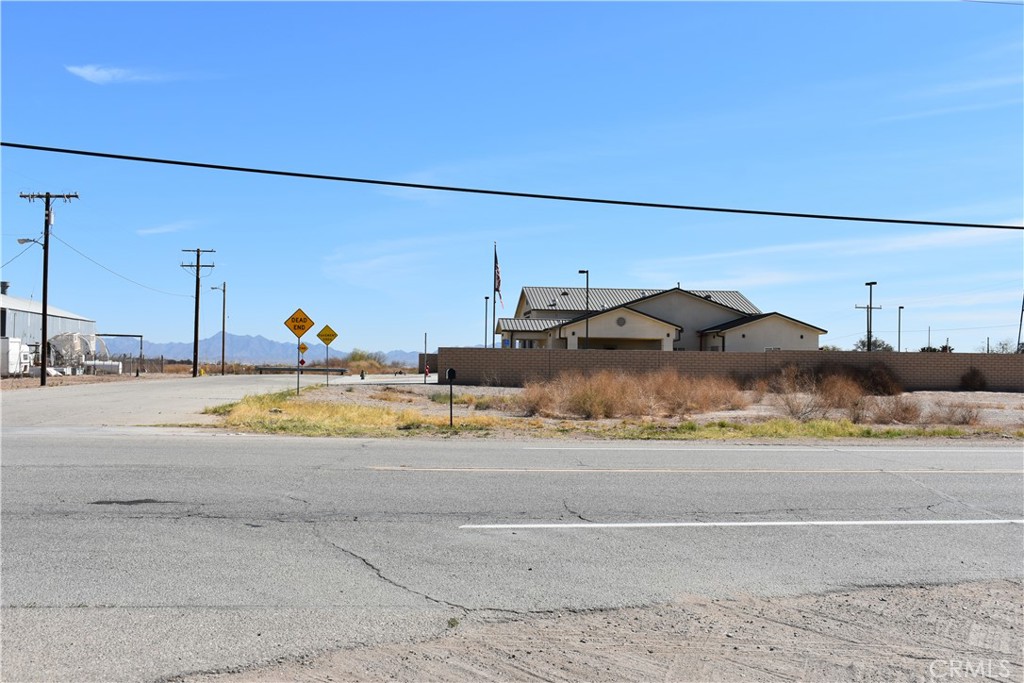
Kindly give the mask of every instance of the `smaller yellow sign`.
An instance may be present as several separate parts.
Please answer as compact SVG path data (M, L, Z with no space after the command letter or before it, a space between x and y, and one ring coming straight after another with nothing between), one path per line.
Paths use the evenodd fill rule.
M304 354L309 348L305 343L301 343L298 347L299 353Z
M305 313L300 307L284 323L299 339L313 327L314 323Z
M324 344L329 346L339 335L328 325L325 325L323 329L317 334L318 337Z

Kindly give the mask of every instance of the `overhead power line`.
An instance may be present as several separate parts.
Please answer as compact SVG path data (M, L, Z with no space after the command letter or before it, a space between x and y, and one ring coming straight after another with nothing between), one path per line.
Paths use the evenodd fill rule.
M674 204L509 191L416 183L245 167L70 149L0 141L0 146L28 150L120 160L266 175L426 190L533 199L632 207L779 217L807 219L929 226L1013 230L1024 230L1024 225L1003 225L997 224L918 220L762 210Z
M32 248L32 244L29 244L28 246L16 255L6 262L1 265L0 264L0 268L5 268L11 263L24 254L30 249Z
M158 289L138 282L118 273L87 255L55 234L51 232L51 236L62 243L80 256L112 274L130 283L145 289L166 295L187 298L193 298L193 295L170 292Z

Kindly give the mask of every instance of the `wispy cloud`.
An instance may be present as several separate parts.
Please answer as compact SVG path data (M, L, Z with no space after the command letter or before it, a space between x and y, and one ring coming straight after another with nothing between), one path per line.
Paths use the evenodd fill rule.
M940 107L903 114L878 118L877 122L889 122L920 119L966 112L980 111L1020 105L1023 100L1019 98L966 105L944 107Z
M930 97L941 97L1001 88L1014 87L1018 89L1024 81L1024 77L1018 74L1011 74L1000 77L981 78L937 85L926 88L917 89L907 93L907 98Z
M162 74L138 69L114 67L99 65L83 65L81 66L65 66L66 70L70 73L94 84L103 85L121 83L155 82L171 80L175 77L168 74Z
M368 289L385 290L407 287L418 278L436 268L436 264L442 261L447 247L464 241L467 237L462 234L402 237L361 244L350 244L323 258L323 272L329 278L355 284Z
M141 236L161 234L175 233L193 229L196 225L195 221L180 221L152 227L148 228L144 228L136 230L136 234Z
M764 246L751 248L650 260L635 265L641 271L675 270L692 263L756 258L767 256L805 255L813 253L833 254L840 253L846 256L859 256L873 254L891 254L928 249L959 249L989 245L1000 242L1018 241L1020 236L1012 231L998 232L967 229L936 231L913 235L903 235L888 237L872 237L860 239L827 240Z

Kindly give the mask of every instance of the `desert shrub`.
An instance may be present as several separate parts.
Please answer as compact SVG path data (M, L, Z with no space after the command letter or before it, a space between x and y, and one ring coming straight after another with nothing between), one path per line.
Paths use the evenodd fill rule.
M769 378L769 387L772 392L778 394L785 394L801 392L810 392L814 390L815 381L813 377L803 372L795 365L788 365L779 369L774 375Z
M562 404L562 408L568 413L589 419L610 418L629 411L623 409L623 400L628 394L621 385L630 379L621 375L617 377L609 372L600 372L591 377L578 377L574 378Z
M955 425L977 425L980 421L980 410L977 406L960 401L955 402L948 402L939 404L928 416L928 420L933 423Z
M555 403L553 394L543 382L528 382L517 395L515 395L511 403L514 408L527 416L543 415L548 414Z
M799 370L796 366L789 365L782 368L773 376L769 380L769 385L777 403L789 417L802 421L823 417L829 409L823 402L818 392L814 376Z
M693 410L700 412L707 412L722 409L738 409L746 407L749 403L739 390L738 386L733 380L722 377L709 376L701 378L693 383Z
M770 383L768 379L764 377L760 377L747 380L742 386L752 395L753 402L760 403L766 394L770 393Z
M966 391L983 391L987 389L987 381L980 370L976 368L971 368L961 376L960 380L959 389Z
M775 399L789 417L801 421L806 421L824 417L829 410L823 403L816 392L795 392L778 393Z
M850 423L859 424L870 422L873 420L878 398L864 394L858 399L842 409Z
M902 393L903 389L898 379L889 366L883 363L874 363L866 368L861 368L854 366L835 363L821 364L814 371L814 376L820 381L830 377L842 377L856 381L862 388L866 392L873 395L886 396L893 396Z
M509 401L508 405L528 415L545 414L567 414L592 419L615 417L683 416L689 413L746 407L749 402L732 379L718 377L700 377L680 376L672 369L638 375L605 371L588 376L577 373L563 373L553 381L527 383L517 397Z
M829 408L845 410L863 402L865 392L862 386L855 378L842 374L824 376L818 383L817 390L824 405Z
M921 421L922 410L918 401L912 397L905 395L898 395L884 398L875 402L875 406L872 412L872 421L879 424L913 424Z
M873 395L886 396L895 396L902 393L903 389L899 381L896 377L891 368L883 363L875 363L868 367L864 374L863 386Z

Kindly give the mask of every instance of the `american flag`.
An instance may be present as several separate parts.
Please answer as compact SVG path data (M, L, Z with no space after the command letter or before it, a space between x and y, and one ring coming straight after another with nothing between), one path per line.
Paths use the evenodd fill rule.
M495 243L494 252L494 292L497 296L503 308L503 299L501 296L501 278L496 245Z

